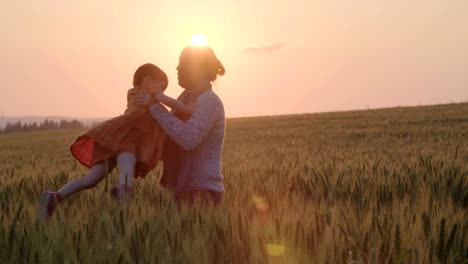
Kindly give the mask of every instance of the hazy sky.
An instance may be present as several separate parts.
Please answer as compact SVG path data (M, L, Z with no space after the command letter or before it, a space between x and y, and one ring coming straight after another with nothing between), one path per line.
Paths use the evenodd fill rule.
M358 0L354 1L330 0L315 1L311 0L209 0L97 1L93 0L71 1L55 0L31 1L12 1L0 0L0 35L0 115L62 115L78 117L113 116L123 113L126 103L126 90L131 87L133 73L138 66L147 62L155 63L168 73L170 82L167 94L176 96L183 90L177 86L176 69L179 54L193 33L203 33L227 69L226 75L220 78L215 89L224 102L228 117L311 112L453 102L468 101L468 1L456 0Z

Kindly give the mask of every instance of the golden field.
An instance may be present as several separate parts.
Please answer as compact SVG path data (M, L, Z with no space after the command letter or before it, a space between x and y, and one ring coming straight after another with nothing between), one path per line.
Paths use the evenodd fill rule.
M109 186L117 181L116 171L94 189L82 192L63 202L50 222L46 224L37 221L36 212L40 191L58 188L68 181L86 174L87 170L71 157L67 147L82 130L62 130L0 134L0 263L468 263L468 103L346 112L235 119L228 119L223 157L223 172L226 191L220 208L177 208L170 195L158 185L162 164L144 179L136 181L134 200L122 205L116 204L108 193Z

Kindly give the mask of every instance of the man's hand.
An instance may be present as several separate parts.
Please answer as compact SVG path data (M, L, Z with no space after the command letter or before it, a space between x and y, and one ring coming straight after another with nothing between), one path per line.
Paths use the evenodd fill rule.
M151 102L151 96L147 93L140 93L136 95L135 95L133 99L133 103L137 105L144 106L148 106Z

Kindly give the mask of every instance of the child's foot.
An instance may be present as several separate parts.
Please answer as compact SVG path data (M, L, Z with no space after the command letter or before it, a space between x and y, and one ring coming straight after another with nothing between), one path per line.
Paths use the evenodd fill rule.
M121 201L126 200L131 198L133 192L131 187L123 184L118 184L120 185L114 185L111 189L111 196L116 200Z
M41 193L40 202L40 207L38 213L40 219L43 220L47 220L52 216L55 211L57 206L63 199L62 195L61 194L57 192L45 191Z

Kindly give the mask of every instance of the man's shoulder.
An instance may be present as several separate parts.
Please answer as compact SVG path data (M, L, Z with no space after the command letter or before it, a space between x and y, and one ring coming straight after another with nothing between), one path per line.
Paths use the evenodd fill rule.
M223 118L224 118L225 114L224 106L222 101L220 98L214 91L211 90L204 93L199 96L197 104L200 106L198 107L203 107L207 109L211 112L216 112L218 117Z
M202 102L207 102L210 104L218 104L222 105L222 102L218 95L212 90L210 90L201 94L198 99L199 100Z

